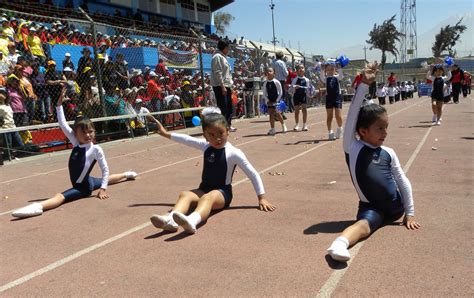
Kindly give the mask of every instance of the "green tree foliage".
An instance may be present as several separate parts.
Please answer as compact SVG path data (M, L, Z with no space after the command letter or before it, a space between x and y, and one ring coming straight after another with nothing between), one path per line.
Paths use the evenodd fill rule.
M400 40L401 33L399 32L394 24L395 18L395 14L389 19L384 21L382 25L374 24L373 30L369 32L369 38L366 42L371 45L370 47L371 51L374 48L378 49L382 51L381 65L381 69L383 69L387 59L386 54L388 52L397 57L398 51L396 47L396 43Z
M225 31L230 24L230 22L234 20L236 18L229 13L225 12L218 12L214 14L214 24L218 33L223 34L225 33Z
M434 57L440 57L443 55L455 56L456 52L453 48L459 39L461 34L467 29L467 26L461 24L463 19L461 18L454 26L448 25L440 29L440 31L435 37L435 41L432 47L432 52Z

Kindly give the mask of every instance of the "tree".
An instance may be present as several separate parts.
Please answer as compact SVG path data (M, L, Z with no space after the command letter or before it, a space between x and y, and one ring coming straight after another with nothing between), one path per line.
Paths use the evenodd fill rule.
M224 33L226 29L230 24L230 22L234 20L236 18L229 13L225 12L218 12L214 14L214 24L216 28L216 31L221 34L225 34Z
M386 52L390 53L396 57L397 57L398 51L396 47L396 43L400 40L401 33L399 32L394 24L395 18L395 14L389 19L384 21L382 25L374 24L373 30L369 32L370 39L365 42L371 45L370 49L376 48L382 51L381 65L381 69L383 69L386 62Z
M447 54L454 57L456 55L456 51L453 48L458 40L459 40L460 36L467 28L465 25L461 25L463 18L461 18L454 26L448 25L440 29L440 31L435 37L435 41L432 47L432 52L434 57L439 57L443 55L443 54Z

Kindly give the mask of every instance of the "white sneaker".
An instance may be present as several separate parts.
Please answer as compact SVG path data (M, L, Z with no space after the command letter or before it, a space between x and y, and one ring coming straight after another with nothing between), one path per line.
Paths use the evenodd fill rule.
M22 208L18 209L13 212L12 211L12 216L20 218L24 218L41 215L43 212L43 208L41 204L39 203L34 203L29 205Z
M289 130L288 129L286 125L284 123L282 126L282 132L285 133Z
M173 215L173 220L187 232L191 234L194 234L196 231L196 227L191 223L189 221L187 216L179 212L174 212Z
M276 134L276 132L274 128L272 128L268 131L267 135L268 135L272 136Z
M130 180L134 180L138 175L136 172L132 171L128 171L124 173L126 179Z
M293 129L294 131L298 131L300 129L299 124L296 124Z
M335 135L333 131L330 131L328 134L328 139L331 140L335 140Z
M441 125L441 121L439 119L436 123L437 126Z
M327 252L331 257L333 259L337 261L345 262L349 260L350 259L350 255L349 250L345 247L344 243L340 243L339 241L334 241L330 247L328 248Z
M309 129L307 125L305 124L304 123L302 130L303 131L308 131Z
M237 131L237 128L231 126L229 130L231 131L229 132L233 132Z
M167 231L172 232L176 232L178 229L178 225L172 222L168 216L157 215L153 215L150 219L150 220L155 227Z
M340 139L341 138L343 134L343 130L342 127L338 127L336 130L335 137L336 139Z

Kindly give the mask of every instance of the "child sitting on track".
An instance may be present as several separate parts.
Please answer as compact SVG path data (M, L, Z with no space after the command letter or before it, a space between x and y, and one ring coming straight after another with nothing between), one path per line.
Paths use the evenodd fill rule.
M274 76L274 72L273 68L269 67L266 71L266 75L267 79L263 84L263 99L267 101L268 110L271 129L269 130L268 135L275 135L275 118L281 122L282 128L283 133L287 132L287 128L284 122L284 120L280 112L276 111L276 106L280 100L283 94L282 86L278 80Z
M405 214L404 223L408 229L415 230L420 228L414 217L414 209L411 186L401 167L398 158L393 149L382 146L387 134L388 120L385 108L376 104L371 104L361 107L369 85L374 80L378 65L375 63L366 67L362 83L357 90L350 107L343 140L343 145L352 180L360 199L356 222L344 230L340 236L332 243L328 250L328 254L335 260L346 261L350 259L348 247L367 237L386 222L393 222ZM356 140L356 132L361 138Z
M249 162L243 152L235 147L227 141L229 134L229 126L224 116L220 114L220 110L216 108L208 108L203 111L202 127L205 139L199 139L187 135L168 132L159 121L155 119L160 134L164 137L200 150L204 152L204 162L202 176L202 181L198 188L180 193L178 200L171 212L165 215L153 215L150 219L155 227L171 232L176 232L179 224L187 232L193 235L196 231L196 227L201 221L205 221L209 217L211 210L218 210L228 208L232 200L232 176L237 165L244 171L251 181L258 197L260 211L272 211L276 208L264 198L264 189L262 181L258 173ZM196 210L189 215L185 215L193 204L197 204Z
M109 170L104 153L101 147L92 143L95 135L95 129L92 121L85 117L78 117L75 119L74 128L71 128L66 121L62 105L67 89L63 86L56 108L59 125L64 133L73 145L68 165L70 178L73 187L62 193L55 194L55 196L40 203L37 202L16 210L11 214L15 217L23 218L40 215L44 212L42 211L56 208L64 203L82 198L89 197L94 190L100 189L97 195L101 200L110 198L106 191L108 184L114 184L123 180L134 179L138 175L134 172L130 171L120 174L109 175ZM97 160L102 172L102 179L89 176Z

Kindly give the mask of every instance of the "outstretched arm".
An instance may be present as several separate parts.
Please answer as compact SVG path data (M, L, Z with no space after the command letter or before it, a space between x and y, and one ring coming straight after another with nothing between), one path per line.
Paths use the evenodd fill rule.
M356 140L356 127L357 121L361 106L366 95L368 91L369 85L375 80L375 76L378 70L378 63L373 63L366 66L362 73L363 77L361 83L357 89L356 93L353 98L349 109L346 121L346 125L344 130L343 143L344 152L349 153L351 144Z
M57 104L56 109L57 113L58 123L61 129L66 136L72 144L74 146L78 145L80 143L79 142L75 136L73 130L68 124L65 117L62 105L66 92L66 88L67 87L63 86Z

